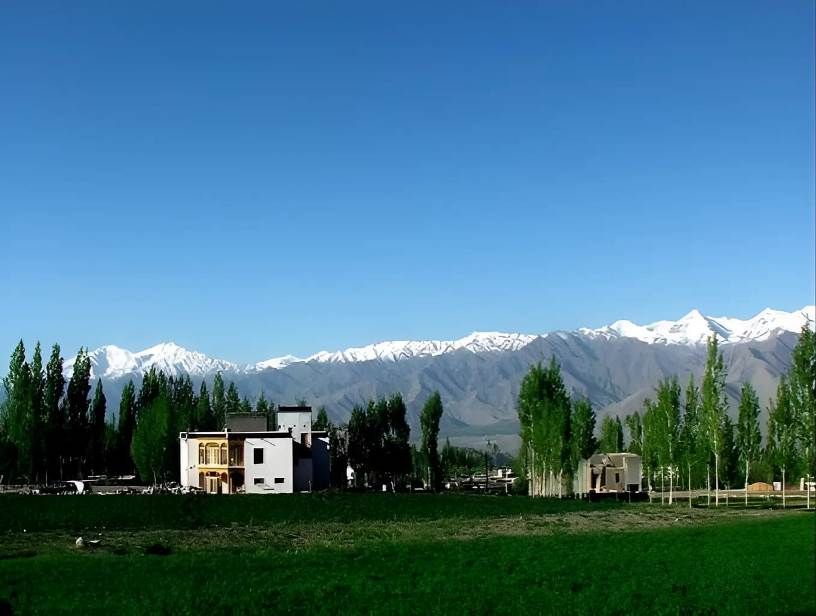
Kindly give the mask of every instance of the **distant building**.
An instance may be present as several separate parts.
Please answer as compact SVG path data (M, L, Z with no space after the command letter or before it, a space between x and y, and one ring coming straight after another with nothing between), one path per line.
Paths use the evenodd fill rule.
M225 430L217 432L180 432L180 482L182 486L197 487L209 493L289 493L324 489L329 486L329 443L326 431L312 431L310 406L278 407L276 426L269 426L267 416L252 414L236 414L228 416Z
M637 493L641 492L642 478L642 464L640 455L630 453L597 453L580 462L574 478L573 488L576 495Z

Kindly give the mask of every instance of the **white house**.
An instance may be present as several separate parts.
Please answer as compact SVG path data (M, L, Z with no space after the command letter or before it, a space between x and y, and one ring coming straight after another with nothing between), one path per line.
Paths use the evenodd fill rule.
M266 416L251 414L240 414L228 416L225 430L214 432L180 432L180 485L200 488L209 493L289 493L324 489L329 486L329 446L327 432L313 431L311 423L311 407L278 407L277 424L270 429Z
M573 487L575 495L637 493L641 492L642 474L641 456L631 453L596 453L586 460L581 460L575 473Z

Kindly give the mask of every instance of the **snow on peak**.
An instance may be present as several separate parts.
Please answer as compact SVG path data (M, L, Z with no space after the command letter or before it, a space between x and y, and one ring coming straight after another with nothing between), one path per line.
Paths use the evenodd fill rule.
M458 340L389 341L332 352L322 351L306 358L287 355L244 366L209 357L201 353L187 350L171 342L165 342L136 353L113 345L103 346L90 353L93 377L117 378L129 375L143 376L152 366L170 375L188 374L195 376L206 376L218 372L249 373L272 369L281 369L294 364L311 362L336 363L371 361L395 362L416 357L431 357L462 350L474 353L485 353L517 351L543 335L495 332L475 332ZM816 309L811 305L788 313L767 308L751 318L744 320L727 317L709 317L694 309L676 321L664 320L641 326L629 320L620 320L599 329L582 328L573 333L591 338L631 338L650 344L701 345L713 334L723 343L732 343L765 340L778 331L798 332L808 318L812 327L816 317ZM65 376L71 376L75 359L65 361ZM555 332L565 339L569 334L565 332Z
M475 332L463 338L451 341L436 340L416 341L385 341L361 347L354 347L334 352L322 351L303 359L288 356L268 360L255 364L254 368L258 370L281 367L294 363L303 362L338 363L370 361L389 361L393 362L414 357L431 357L463 349L475 353L497 352L517 350L527 345L538 336L497 332Z
M744 320L726 317L707 317L698 310L694 309L677 321L664 320L641 326L629 321L617 321L608 326L597 329L583 329L577 331L591 337L617 338L632 338L651 344L671 344L692 345L705 344L708 338L714 334L722 343L732 343L766 339L775 332L782 331L798 332L807 319L814 322L814 305L791 312L778 311L767 308L750 319Z
M234 371L238 369L237 365L222 360L210 358L202 353L187 350L171 342L164 342L139 352L134 353L114 345L106 345L89 352L92 377L114 379L130 374L144 375L152 366L168 375L187 374L201 376L221 371ZM65 362L64 373L67 377L72 374L76 356Z

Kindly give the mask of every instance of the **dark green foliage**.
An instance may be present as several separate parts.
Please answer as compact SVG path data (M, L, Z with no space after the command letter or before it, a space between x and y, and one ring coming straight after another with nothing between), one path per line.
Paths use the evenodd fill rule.
M440 490L442 478L442 466L439 455L438 446L439 425L444 409L439 391L435 391L426 402L421 412L420 419L422 434L422 440L420 452L427 469L428 476L424 478L429 488L436 491Z
M197 402L192 382L189 376L185 374L174 380L172 390L172 404L175 408L175 414L177 418L177 425L178 431L190 431L196 419L196 410Z
M43 411L46 421L46 427L44 431L45 451L48 458L46 465L46 470L50 478L58 477L61 465L59 461L67 455L66 441L67 418L63 412L63 408L60 403L64 392L65 384L63 373L63 361L59 344L54 344L46 369L44 390Z
M33 479L35 467L36 443L37 436L35 432L37 411L34 406L35 389L36 387L30 365L26 362L25 347L21 339L11 356L8 373L4 380L5 400L0 411L0 430L4 435L7 452L11 453L12 460L9 465L15 475L22 478Z
M783 377L778 385L776 400L770 405L768 421L768 454L775 470L786 480L789 472L795 470L800 460L797 448L797 434L794 411L790 398L790 392L787 379Z
M107 465L105 456L106 452L106 400L102 384L100 379L98 379L96 385L90 413L88 444L88 452L87 457L91 474L101 474L106 470Z
M211 431L217 429L217 422L211 405L206 383L202 381L196 402L196 406L194 416L194 420L190 430L197 431Z
M604 453L611 453L623 451L623 428L619 417L605 416L601 422L598 443L598 450Z
M446 439L445 443L442 448L440 458L443 476L448 478L465 477L484 472L485 464L485 453L472 448L458 447L451 445L450 440Z
M88 419L91 364L85 348L80 348L73 367L73 372L68 384L66 395L64 400L66 409L67 425L66 435L68 454L68 476L83 476L88 446L89 423Z
M316 419L312 422L312 429L316 431L328 431L330 427L330 424L326 410L324 406L321 406L318 410Z
M131 449L132 457L142 481L156 483L164 478L167 465L167 456L169 436L168 429L171 423L168 399L163 395L158 395L149 406L140 410L137 426L133 438Z
M406 409L400 393L391 397L369 402L365 409L359 406L353 408L347 429L348 435L348 461L355 472L355 480L359 486L377 486L388 483L393 488L403 484L411 472L411 456L409 444L410 430L406 420Z
M597 449L597 443L594 435L596 420L595 413L589 400L582 398L573 402L572 409L571 430L571 453L572 457L571 468L577 469L579 462L590 457Z
M686 477L686 486L693 488L701 484L704 471L700 468L705 466L705 461L707 457L707 451L702 441L700 421L700 400L699 391L695 384L694 378L691 374L685 390L683 412L680 431L681 463Z
M241 406L241 399L236 386L233 382L230 382L226 393L225 402L225 410L226 414L238 413L242 411Z
M788 377L788 394L793 420L796 425L797 442L804 473L812 477L816 476L816 334L811 328L812 324L809 320L803 326L799 340L792 354L792 364Z
M342 490L347 487L347 468L349 464L348 445L348 432L345 426L336 426L329 424L330 483L331 487Z
M627 415L624 419L624 424L628 430L629 436L628 444L626 448L626 451L640 455L642 452L643 428L640 413L636 411L634 413Z
M213 382L213 388L211 406L214 424L213 429L218 430L224 428L227 409L226 406L225 392L223 379L219 371L215 376Z
M750 383L745 383L742 388L739 406L736 441L736 446L740 463L744 472L744 485L748 485L751 464L757 462L761 449L761 436L759 423L760 405L756 392Z
M723 355L719 350L716 336L712 336L708 342L707 360L701 389L700 426L699 436L708 452L708 463L713 463L715 474L715 488L719 488L719 475L721 458L724 451L723 433L727 404L725 387L726 377Z
M539 364L533 365L522 381L517 406L517 410L521 427L522 445L520 455L526 462L525 466L534 494L561 494L563 486L563 473L569 475L573 472L571 450L571 403L561 376L559 365L553 357L546 368Z
M253 413L253 406L248 398L244 397L240 403L240 412L243 413L249 414Z
M133 436L136 425L136 398L135 387L132 380L124 387L120 401L118 420L118 428L116 438L115 459L113 465L117 473L131 473L134 469L130 453Z

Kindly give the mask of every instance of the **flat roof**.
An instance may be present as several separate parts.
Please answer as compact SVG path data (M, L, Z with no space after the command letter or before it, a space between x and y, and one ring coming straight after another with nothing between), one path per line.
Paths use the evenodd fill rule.
M189 437L220 438L228 438L231 436L258 437L271 438L292 438L292 434L287 431L219 431L197 432L190 431L188 432L180 432L180 436L185 435Z
M279 406L276 410L277 413L285 412L307 412L311 413L312 409L310 406Z

